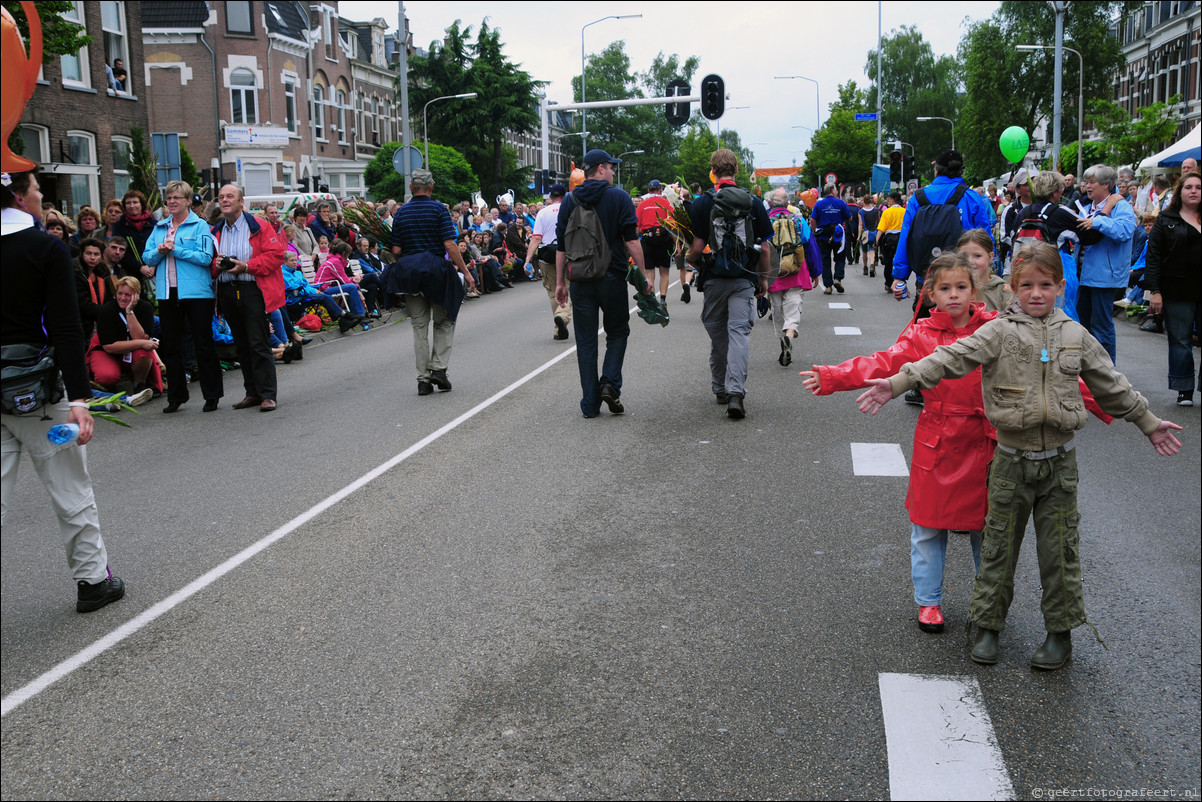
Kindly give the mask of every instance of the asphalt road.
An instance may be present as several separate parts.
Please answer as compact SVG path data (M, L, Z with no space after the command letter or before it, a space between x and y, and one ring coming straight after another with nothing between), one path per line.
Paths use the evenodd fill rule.
M878 676L888 672L969 677L978 681L1017 798L1050 798L1049 790L1170 792L1197 799L1200 780L1199 410L1175 408L1165 384L1166 342L1121 322L1118 363L1161 415L1184 425L1182 454L1160 459L1133 425L1092 422L1078 434L1087 610L1109 649L1078 629L1073 660L1061 672L1033 673L1026 662L1043 637L1033 548L1024 551L1000 664L987 668L969 662L962 629L973 580L967 544L950 545L942 636L919 633L909 578L905 477L854 476L849 443L899 443L908 459L917 409L894 403L873 419L856 411L852 394L816 399L803 392L797 370L886 347L903 327L908 309L885 295L881 281L849 274L846 296L807 295L794 366L782 369L769 320L755 326L745 421L729 421L710 393L699 297L686 307L673 289L667 329L633 319L623 395L628 414L582 420L574 353L511 387L572 347L552 340L549 304L540 286L529 285L469 303L461 316L451 366L453 392L417 397L407 322L328 342L280 372L280 409L269 415L228 408L241 397L240 376L228 373L222 410L203 416L196 401L171 417L149 403L129 431L101 423L88 453L113 568L129 585L124 601L78 616L53 517L27 458L3 532L0 683L6 706L52 669L129 622L138 628L10 710L2 721L2 798L890 798L890 777ZM275 531L288 533L145 624L139 616ZM412 453L329 508L288 523L407 449ZM834 336L834 326L859 326L861 336Z

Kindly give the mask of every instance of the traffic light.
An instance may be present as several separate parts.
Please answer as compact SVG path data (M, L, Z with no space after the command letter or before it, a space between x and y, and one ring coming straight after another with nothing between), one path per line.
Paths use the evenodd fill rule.
M701 99L700 103L702 116L710 120L717 120L723 115L725 100L724 82L721 77L712 74L706 76L701 83Z
M915 178L915 171L914 156L903 157L903 168L904 180L907 182Z
M889 169L890 173L890 181L894 183L903 183L903 155L901 151L895 150L891 152L889 157L890 161Z
M535 169L533 173L533 182L534 191L538 194L543 194L546 192L545 185L545 171L541 169Z
M674 126L682 126L687 123L691 112L690 103L686 102L665 104L665 112L667 121ZM665 96L672 97L688 97L691 93L691 87L689 83L680 79L676 79L669 83L665 92Z

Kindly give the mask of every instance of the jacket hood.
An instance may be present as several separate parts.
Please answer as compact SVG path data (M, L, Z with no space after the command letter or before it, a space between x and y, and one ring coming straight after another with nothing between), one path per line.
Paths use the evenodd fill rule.
M594 204L598 202L605 193L611 186L608 182L600 179L588 179L572 193L581 200L588 204Z
M950 331L958 331L949 314L937 308L930 309L929 325L933 328ZM974 302L970 304L971 311L969 320L963 328L969 328L974 324L979 325L990 318L985 311L985 304L980 302Z

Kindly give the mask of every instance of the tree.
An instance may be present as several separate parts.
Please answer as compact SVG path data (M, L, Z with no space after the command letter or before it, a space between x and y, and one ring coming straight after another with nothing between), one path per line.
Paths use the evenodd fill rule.
M1032 132L1037 121L1053 117L1054 53L1050 49L1033 52L1016 51L1016 45L1046 45L1054 43L1055 14L1047 4L1005 0L989 20L970 24L958 48L965 90L956 131L957 142L966 159L966 175L971 178L989 177L1008 168L998 149L998 138L1004 129L1014 124ZM1068 3L1064 23L1064 43L1082 53L1085 72L1084 89L1087 109L1090 97L1110 97L1112 76L1123 64L1120 41L1109 33L1114 16L1143 5L1126 0L1106 0L1092 3ZM1062 76L1062 138L1073 142L1078 127L1076 116L1080 73L1076 56L1065 51Z
M885 143L897 140L911 144L918 164L929 164L939 152L951 145L951 132L947 124L940 121L920 122L916 119L921 116L940 116L956 121L959 66L952 56L936 56L931 46L916 27L904 26L882 39L883 74L879 82L883 108L882 130ZM852 111L877 108L877 55L875 50L869 50L865 72L874 83L864 95L864 104ZM885 144L882 151L887 154L891 147Z
M179 145L180 146L181 172L181 179L193 187L195 192L201 192L202 188L201 184L202 180L195 164L182 139Z
M713 153L717 148L717 139L709 126L702 121L693 121L689 125L677 151L678 158L674 170L675 176L688 184L697 183L704 189L712 185L709 178L710 172L710 160Z
M492 198L509 188L524 187L529 183L529 168L519 168L513 150L504 144L508 133L533 133L538 125L536 92L543 82L536 81L505 56L499 30L482 21L474 43L470 42L471 27L461 28L461 21L457 20L446 30L445 39L431 43L428 57L415 57L411 60L409 74L411 108L421 108L429 101L442 96L476 91L477 98L458 102L448 101L430 106L428 140L446 145L461 153L479 180L483 197Z
M807 183L813 186L821 186L822 178L826 173L833 172L838 176L840 183L849 184L868 183L875 157L876 127L855 120L855 113L867 103L865 92L857 88L855 80L839 86L839 99L830 105L830 114L819 130L815 132L810 146L805 155L805 163L802 175Z
M141 192L146 196L148 210L158 209L161 203L158 180L157 159L147 143L146 130L133 125L130 129L131 144L129 160L130 188Z
M1182 95L1174 95L1166 102L1158 102L1138 109L1138 119L1133 121L1127 111L1117 104L1108 100L1094 100L1089 106L1089 117L1096 127L1106 149L1106 157L1103 161L1114 164L1134 163L1164 147L1177 131L1178 119L1173 108L1181 102ZM1062 150L1061 159L1064 164L1064 154Z
M1086 167L1096 164L1109 162L1111 154L1107 143L1100 141L1085 141L1082 162ZM1050 154L1040 166L1041 170L1063 170L1064 166L1068 166L1069 171L1076 170L1078 142L1071 142L1064 145L1060 152L1060 166L1054 166Z
M479 181L465 157L455 149L437 144L430 144L430 169L435 178L433 197L450 205L456 204L465 199L469 199L479 186ZM405 187L401 175L396 172L392 164L395 153L402 145L398 141L384 144L364 169L364 180L367 191L377 199L392 198L399 199L404 197ZM414 145L424 150L425 144L419 142Z

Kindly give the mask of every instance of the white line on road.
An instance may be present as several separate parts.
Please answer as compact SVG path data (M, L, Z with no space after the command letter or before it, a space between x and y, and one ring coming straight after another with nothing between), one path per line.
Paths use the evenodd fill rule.
M854 476L909 476L909 470L900 445L895 443L851 443Z
M845 309L849 310L852 308L850 304L845 302L828 302L828 308L833 309Z
M573 346L377 467L328 497L237 554L233 556L82 650L56 665L29 683L14 691L0 701L0 719L6 716L14 709L135 633L330 508L351 495L559 362L577 351Z
M971 677L881 673L878 680L889 763L890 799L895 800L1011 800L1016 797L978 682Z
M858 336L862 334L861 329L857 327L834 327L834 334L838 336Z

